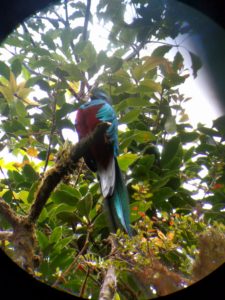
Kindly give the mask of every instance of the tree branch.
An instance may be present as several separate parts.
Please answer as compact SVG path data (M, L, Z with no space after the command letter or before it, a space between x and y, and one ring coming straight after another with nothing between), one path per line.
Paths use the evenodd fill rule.
M115 271L115 270L114 266L111 265L108 269L106 274L104 280L102 287L100 291L99 300L109 300L114 299L114 296L116 292L117 282Z
M0 231L0 239L1 241L6 240L11 240L12 239L13 233L12 231Z
M46 172L46 174L41 183L38 189L35 201L32 206L28 215L28 219L31 223L35 223L39 216L51 193L54 189L65 176L67 176L73 172L79 159L84 156L85 153L89 148L93 142L93 140L99 139L104 133L110 125L107 123L100 123L96 128L92 134L91 134L69 149L64 149L59 155L56 162L55 166Z

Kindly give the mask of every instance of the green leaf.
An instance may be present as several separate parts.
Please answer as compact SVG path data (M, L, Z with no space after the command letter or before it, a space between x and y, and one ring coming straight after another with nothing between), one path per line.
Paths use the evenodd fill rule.
M82 200L80 200L77 204L77 211L78 211L80 216L89 216L89 214L93 205L93 197L91 193L87 193Z
M113 73L119 70L121 67L123 63L123 60L119 58L115 57L112 57L108 58L108 60L106 64L106 67L110 68L112 73Z
M62 227L60 226L56 227L55 227L51 234L49 241L49 243L56 243L61 239L62 235Z
M4 62L0 61L0 75L2 75L4 77L8 80L10 80L10 70L9 68Z
M29 202L27 203L32 203L35 197L35 194L40 183L41 182L37 181L33 183L30 189L27 200Z
M183 66L184 59L180 52L178 51L175 56L174 59L173 63L173 67L175 71L180 70Z
M77 197L76 197L70 193L64 190L56 190L56 191L52 193L51 198L56 204L64 203L73 206L71 207L76 207L78 201Z
M120 123L124 123L127 124L135 120L137 120L137 119L140 114L141 110L139 109L134 109L128 112L128 113L121 117L120 122Z
M49 34L43 34L42 37L42 41L47 45L49 49L53 50L57 49L56 48L55 44L53 40Z
M219 137L221 136L218 131L215 130L211 128L209 128L202 126L199 125L197 129L202 133L203 133L212 137Z
M149 90L149 92L159 92L159 94L162 90L162 88L161 84L154 81L150 79L144 79L144 80L140 82L140 86L143 87L147 87Z
M224 115L220 117L213 121L213 127L214 127L223 135L225 135L225 124L224 126L225 122L225 117Z
M48 238L44 233L39 230L36 231L36 232L39 245L42 251L46 249L49 244L49 242Z
M153 56L157 56L162 57L172 49L172 46L168 45L164 45L157 47L152 53L151 55Z
M149 99L147 99L140 97L130 97L132 98L128 98L122 101L116 105L115 106L116 111L120 112L122 110L126 109L128 107L147 107L151 105L149 101Z
M62 107L58 110L56 112L56 119L60 119L64 117L68 114L74 111L75 111L75 109L74 105L68 103L64 103Z
M117 292L114 296L113 300L120 300L121 299L118 293Z
M83 76L81 72L78 67L74 64L72 64L66 63L68 64L64 64L59 67L60 70L65 71L69 74L67 75L65 76L67 77L73 81L79 81L83 79Z
M31 182L36 182L34 181L38 180L39 176L38 175L31 165L29 164L25 164L23 168L22 175L23 173L23 175L26 179L26 181Z
M137 160L138 156L138 154L130 153L126 153L121 155L117 158L120 169L125 172L128 170L129 166Z
M152 202L148 201L149 202L141 201L134 201L130 206L130 219L131 223L135 221L136 221L141 218L142 213L144 213L152 206Z
M21 73L22 69L22 65L19 59L14 59L11 65L11 69L15 76L16 77L18 77Z
M180 139L182 143L189 143L193 142L199 138L199 134L196 132L181 132L179 135Z
M156 137L149 131L135 130L131 130L133 131L127 132L126 131L125 136L122 140L121 144L121 148L124 149L124 148L129 146L132 141L136 141L136 142L141 144L142 143L146 143L157 140L156 139Z
M156 192L155 192L153 197L152 198L153 201L156 208L161 209L167 211L170 209L171 209L171 203L170 205L169 201L165 201L167 200L174 195L174 190L168 187L163 187Z
M171 134L176 132L177 129L176 124L175 117L173 116L168 116L164 125L164 127L167 133L171 133Z
M162 154L161 163L162 167L167 167L176 156L180 145L180 139L177 137L173 137L172 139L168 141L163 150Z
M200 57L192 52L190 50L189 53L191 58L192 64L193 75L195 79L197 77L197 73L200 68L202 67L202 63Z
M15 108L18 116L22 117L23 118L27 116L27 111L22 101L20 100L15 102L14 101Z
M105 213L100 213L96 218L94 221L94 227L97 228L99 229L97 230L99 230L106 227L107 225L107 217Z
M66 268L71 264L74 259L73 257L74 253L75 252L71 249L63 249L60 254L55 257L51 262L51 267L54 268L58 268L62 269Z
M31 52L40 56L44 56L51 57L51 55L49 51L43 48L37 47L32 47L32 51Z

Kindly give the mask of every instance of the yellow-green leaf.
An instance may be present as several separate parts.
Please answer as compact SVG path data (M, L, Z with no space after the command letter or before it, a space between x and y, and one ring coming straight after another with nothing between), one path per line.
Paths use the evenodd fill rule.
M133 153L127 153L120 155L118 158L118 162L119 166L122 171L126 172L131 164L135 162L135 161L138 157L138 155Z

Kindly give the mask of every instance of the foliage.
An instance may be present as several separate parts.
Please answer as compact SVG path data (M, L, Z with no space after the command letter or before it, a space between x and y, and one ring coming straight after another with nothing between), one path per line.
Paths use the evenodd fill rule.
M1 175L0 196L19 214L25 216L29 211L42 176L49 167L53 166L56 154L65 142L65 133L74 131L73 113L85 99L90 88L95 85L102 86L110 95L120 123L126 125L119 132L120 151L119 164L125 174L130 197L131 221L137 234L131 239L119 231L111 240L102 206L102 199L95 174L91 173L82 161L72 176L65 178L51 195L36 224L36 233L42 258L39 265L35 270L35 276L43 281L81 296L97 299L105 271L112 263L116 268L118 275L118 299L141 299L169 293L199 279L223 262L223 255L214 265L205 263L211 258L213 246L218 244L217 231L224 237L225 227L224 201L225 193L225 145L224 116L215 120L211 129L202 124L193 128L183 107L188 98L180 93L179 88L191 74L196 77L201 64L199 58L188 50L192 64L191 70L185 67L183 49L166 42L169 37L174 39L180 34L190 34L191 30L182 17L176 15L172 5L159 0L145 1L138 0L122 1L100 0L95 10L88 11L88 2L68 0L30 18L15 30L5 41L0 51L10 58L0 61L0 97L1 127L0 144L1 154L0 167ZM97 49L98 40L94 40L96 31L89 26L97 21L109 31L108 42L101 49ZM11 256L14 250L12 242L4 240L1 245ZM162 286L162 281L156 281L153 275L158 272L160 278L169 279L174 284ZM1 230L11 230L10 226L0 214ZM135 12L133 20L128 22L125 13L128 8ZM218 254L224 252L224 241L217 247ZM204 274L197 273L197 265L204 269ZM148 45L151 55L142 49ZM175 55L167 55L176 48ZM208 248L209 254L202 253ZM140 284L134 284L136 278Z

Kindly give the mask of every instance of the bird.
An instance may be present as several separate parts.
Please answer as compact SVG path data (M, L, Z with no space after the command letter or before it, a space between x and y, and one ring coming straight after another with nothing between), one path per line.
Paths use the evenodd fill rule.
M102 122L108 122L109 126L104 135L94 141L84 156L84 161L91 171L96 172L100 185L101 190L104 200L104 208L109 217L109 226L111 231L115 233L119 228L130 236L132 236L132 230L130 224L129 197L122 173L119 167L117 157L119 153L118 138L118 122L116 114L110 103L110 98L102 88L93 88L90 93L90 101L87 102L79 107L76 114L75 125L79 140L87 136L93 132L98 124Z

